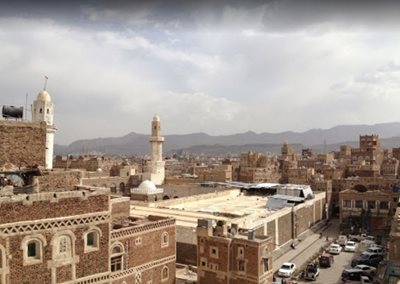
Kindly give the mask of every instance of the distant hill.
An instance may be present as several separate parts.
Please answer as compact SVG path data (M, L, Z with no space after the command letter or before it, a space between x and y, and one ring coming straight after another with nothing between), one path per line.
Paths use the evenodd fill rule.
M164 151L168 153L179 150L196 153L236 153L246 151L279 152L283 142L286 141L290 144L300 148L306 147L321 151L325 149L328 151L338 149L340 144L348 144L357 147L359 135L368 134L376 134L380 136L382 146L386 148L396 147L400 146L400 123L396 122L392 123L384 123L372 125L344 125L338 126L328 129L313 129L303 132L294 132L290 131L278 133L262 133L258 134L252 131L230 135L213 136L203 133L198 133L179 135L165 135ZM149 135L133 133L133 132L122 137L104 138L100 138L76 141L67 146L55 145L55 154L78 154L96 151L108 154L144 154L149 153Z

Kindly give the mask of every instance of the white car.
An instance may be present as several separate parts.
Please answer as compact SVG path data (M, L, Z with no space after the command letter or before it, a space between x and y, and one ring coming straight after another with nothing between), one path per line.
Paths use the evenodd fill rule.
M290 277L294 273L296 269L296 265L293 263L286 262L285 264L284 262L278 271L278 275L284 277Z
M329 253L332 254L340 254L341 250L342 252L342 247L338 244L331 244L328 250Z
M357 247L357 246L356 242L352 241L347 241L345 245L344 250L346 252L355 252Z
M376 268L374 267L362 264L361 264L354 266L354 269L358 269L362 270L367 274L371 276L374 276L376 272Z

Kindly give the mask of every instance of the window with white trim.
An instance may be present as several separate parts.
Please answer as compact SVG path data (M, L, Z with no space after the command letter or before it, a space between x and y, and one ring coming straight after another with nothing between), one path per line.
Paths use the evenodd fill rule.
M161 272L161 281L164 282L168 280L169 278L169 268L166 266L164 266Z
M71 258L72 254L72 242L70 236L64 235L63 235L59 237L57 244L57 258Z
M101 230L99 228L95 227L91 228L84 234L84 242L85 246L84 247L84 251L85 253L99 250L100 246L100 238L102 234Z
M243 258L244 256L244 247L239 246L238 249L238 258Z
M140 246L142 243L142 237L137 237L135 240L135 244L136 246Z
M217 258L219 257L218 247L214 246L210 246L210 257Z
M111 250L111 272L119 271L123 269L123 265L124 249L122 245L123 244L117 244L113 246Z
M161 236L161 247L168 247L169 243L169 234L167 232L163 232Z
M23 265L30 265L34 264L41 263L43 259L43 247L47 245L46 240L42 235L34 235L32 236L27 236L23 239L21 244L21 248L23 252Z

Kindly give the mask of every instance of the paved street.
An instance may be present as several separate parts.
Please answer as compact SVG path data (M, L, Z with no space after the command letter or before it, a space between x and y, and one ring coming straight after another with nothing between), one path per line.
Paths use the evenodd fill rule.
M320 275L317 279L316 281L315 281L311 283L319 284L331 284L342 283L341 280L341 276L343 269L350 268L350 266L351 260L354 254L355 253L343 252L338 255L334 255L334 264L332 267L328 268L321 268L320 271ZM310 283L309 281L298 281L298 283Z
M320 231L314 233L298 244L295 249L290 251L283 255L281 257L274 261L274 271L278 270L281 265L285 262L291 262L295 263L298 268L307 263L310 258L323 247L327 243L326 236L328 236L331 241L338 237L339 227L338 220L336 219L331 221L331 225L323 232L323 236L324 237L320 238ZM338 278L340 275L342 270L339 271ZM318 280L322 281L323 277ZM329 283L327 282L320 282L323 283ZM336 283L335 281L331 283Z

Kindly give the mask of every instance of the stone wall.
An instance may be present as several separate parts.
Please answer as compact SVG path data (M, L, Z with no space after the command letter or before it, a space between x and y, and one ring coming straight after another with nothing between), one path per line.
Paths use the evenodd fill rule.
M27 195L30 199L38 198L42 198L44 200L30 202L24 199L24 201L14 200L9 200L9 198L0 198L0 224L41 219L55 218L69 216L74 216L88 213L108 211L109 209L109 196L105 194L86 196L65 198L50 193L46 194L39 193L35 194ZM19 199L26 195L20 195ZM68 195L72 195L69 192ZM80 192L74 193L79 194Z
M82 172L80 171L61 171L59 172L50 172L47 174L38 177L39 187L39 192L53 192L68 191L73 190L76 186L81 184Z
M293 229L292 214L290 213L280 217L278 220L278 231L279 245L281 245L287 242L292 239L292 227Z
M10 163L18 167L32 166L36 165L44 167L45 165L46 137L46 123L36 123L16 121L12 121L0 120L0 167L6 163Z
M112 197L111 200L111 216L113 220L119 220L127 218L130 214L130 198L128 197Z

